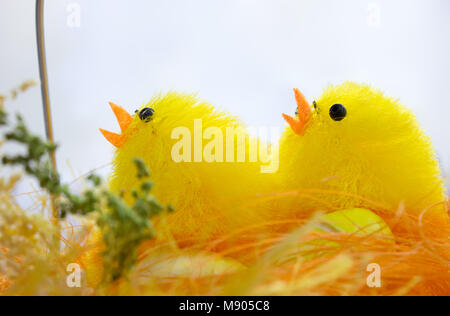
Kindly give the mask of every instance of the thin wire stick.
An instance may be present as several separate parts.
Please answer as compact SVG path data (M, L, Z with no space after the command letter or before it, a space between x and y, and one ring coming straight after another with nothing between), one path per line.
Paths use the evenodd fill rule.
M49 91L45 48L44 25L44 0L36 0L36 32L38 53L38 57L40 76L41 90L44 114L46 134L47 139L51 142L54 143L53 127L51 113ZM53 197L51 200L51 209L53 217L57 222L59 214L58 210L56 207ZM55 152L51 152L51 160L53 169L56 171L57 169Z

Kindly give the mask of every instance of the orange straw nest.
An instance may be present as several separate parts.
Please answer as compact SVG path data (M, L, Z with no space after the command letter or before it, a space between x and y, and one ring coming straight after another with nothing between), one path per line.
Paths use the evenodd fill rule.
M398 218L402 221L410 221L411 230L402 232L394 230L395 242L383 238L376 234L363 235L344 233L314 233L320 214L306 221L297 221L296 228L287 232L278 232L274 229L262 236L257 226L227 236L235 242L227 242L225 247L221 248L220 243L225 242L226 237L208 245L198 245L193 249L184 249L175 251L162 257L162 262L168 262L171 255L174 260L197 253L202 249L220 249L218 252L202 258L192 259L185 274L164 277L155 272L149 283L147 278L160 262L153 259L159 256L163 245L144 246L138 265L133 276L134 283L130 283L122 288L122 294L154 294L144 286L151 283L156 293L170 295L446 295L450 294L449 259L450 252L448 225L446 230L422 225L420 218ZM201 275L206 265L216 265L225 258L232 258L243 264L239 267L232 265L209 275ZM372 263L380 266L380 287L370 285L371 272L369 268ZM273 223L266 226L285 226L286 222Z
M38 217L29 215L12 202L3 193L0 214L0 226L5 224L6 205L9 213L16 212L16 218L8 218L24 225L13 232L21 235L22 241L0 229L0 286L0 294L9 295L274 295L450 295L449 260L450 256L449 231L448 222L437 224L425 222L427 209L418 217L413 217L405 212L396 212L392 218L385 219L391 228L394 240L390 240L375 232L367 234L336 232L321 232L316 229L323 214L318 213L307 219L292 218L250 226L209 242L190 240L188 244L196 246L180 248L181 240L153 240L143 243L140 247L138 262L127 275L114 283L106 285L102 283L102 238L93 221L76 219L77 224L65 222L61 236L64 246L61 251L53 248L46 235L51 228ZM66 283L68 275L66 266L71 263L77 263L81 267L83 280L80 288L69 288ZM33 226L37 229L42 226L43 232L28 234L20 229ZM380 268L378 276L374 275L373 266ZM374 277L379 279L379 283L373 284ZM45 243L46 249L41 248Z

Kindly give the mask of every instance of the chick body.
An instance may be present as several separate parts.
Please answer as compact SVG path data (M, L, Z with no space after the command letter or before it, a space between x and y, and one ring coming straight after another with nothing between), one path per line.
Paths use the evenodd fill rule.
M132 159L136 157L142 158L151 170L154 185L152 193L162 205L173 205L174 212L155 220L157 235L161 240L172 238L181 246L213 240L238 228L261 220L261 215L250 211L242 206L247 198L259 192L261 181L260 162L249 162L249 137L245 144L245 158L243 162L236 162L239 143L235 137L233 144L227 143L226 135L229 128L239 131L247 137L246 130L238 119L230 115L215 110L212 105L200 101L194 96L171 93L156 97L141 108L150 108L154 110L154 114L149 122L141 120L137 113L123 135L123 144L116 149L113 164L113 171L110 182L110 189L118 193L124 192L125 200L129 203L133 202L130 192L138 184ZM207 136L220 141L212 153L218 152L217 161L195 161L198 150L204 151L209 141L203 139L203 145L200 149L194 144L210 126L215 129L216 134ZM174 131L178 128L190 135L190 139L185 139L190 145L180 150L174 150L174 146L180 140ZM192 161L183 161L177 162L173 155L183 154L187 150ZM227 145L234 150L236 160L232 162L226 159ZM202 131L195 127L194 120L201 119Z
M406 212L416 218L426 210L425 219L446 223L448 219L447 211L443 203L438 203L445 201L445 190L438 162L429 137L425 135L411 111L401 105L398 100L386 96L381 92L366 85L347 82L341 85L329 87L311 109L311 115L302 124L306 126L303 136L288 128L283 133L280 143L280 161L279 184L283 191L298 190L298 194L280 202L283 208L298 216L304 216L320 209L340 209L360 207L378 210L389 218L394 218L402 203ZM344 105L346 113L345 118L334 121L330 116L330 108L336 104Z

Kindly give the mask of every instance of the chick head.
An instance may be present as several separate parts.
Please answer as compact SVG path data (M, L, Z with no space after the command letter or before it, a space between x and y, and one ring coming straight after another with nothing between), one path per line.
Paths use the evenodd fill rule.
M138 157L143 159L152 172L152 177L154 180L156 193L163 185L170 192L170 188L177 182L183 182L179 175L187 177L195 164L183 163L175 163L172 157L172 151L174 144L178 142L177 137L173 137L173 131L180 127L186 127L193 131L193 121L197 118L211 118L204 125L217 123L223 117L214 114L212 106L206 103L199 102L196 96L180 94L174 92L155 97L149 102L138 108L133 115L114 103L109 103L120 125L121 133L114 133L101 129L100 130L107 140L116 147L113 162L113 170L110 185L111 189L118 192L125 190L129 191L137 184L138 180L135 175L135 168L132 162L134 158ZM169 203L176 203L170 199ZM174 178L169 175L178 175ZM187 183L191 179L185 179Z
M120 151L130 150L132 146L136 145L136 141L142 142L143 147L147 147L151 144L154 147L158 141L167 137L165 140L170 139L172 130L186 122L192 121L197 117L201 117L201 113L205 111L211 111L209 104L198 103L195 96L182 95L175 93L170 93L164 96L159 96L155 98L135 111L133 115L129 114L125 109L111 102L109 103L116 117L122 132L119 134L100 129L101 132L106 139Z
M285 119L291 127L293 133L300 137L317 139L318 137L333 143L352 147L366 144L385 143L401 137L405 134L409 134L419 127L414 116L409 110L400 105L398 100L386 96L380 91L373 89L369 86L350 82L339 85L329 87L318 100L314 101L310 104L298 89L294 89L298 105L296 118L283 114Z

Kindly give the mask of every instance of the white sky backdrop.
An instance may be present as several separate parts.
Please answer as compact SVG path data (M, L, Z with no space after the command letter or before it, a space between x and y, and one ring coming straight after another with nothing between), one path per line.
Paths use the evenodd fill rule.
M293 113L295 106L292 88L299 87L310 100L319 96L326 84L352 80L370 83L399 98L416 113L426 130L432 137L443 164L449 168L450 156L449 136L450 127L450 1L446 0L340 0L162 0L156 1L130 0L46 0L46 37L50 90L56 139L62 145L57 156L59 166L66 181L108 163L111 157L111 148L98 131L98 126L117 132L118 127L106 101L115 101L131 112L144 101L148 101L156 92L174 89L186 92L198 92L201 97L222 108L240 116L249 126L284 126L281 112ZM0 0L0 92L5 92L27 79L39 79L35 39L34 0ZM13 111L21 111L35 132L44 133L39 89L35 88L10 105ZM70 27L67 22L69 4L79 4L81 27ZM107 174L109 168L103 168L101 173ZM73 168L72 172L67 166L67 161ZM377 26L377 9L380 18Z

